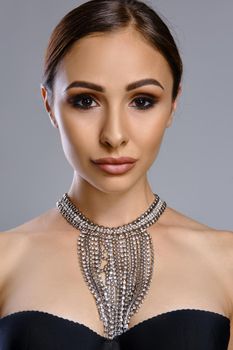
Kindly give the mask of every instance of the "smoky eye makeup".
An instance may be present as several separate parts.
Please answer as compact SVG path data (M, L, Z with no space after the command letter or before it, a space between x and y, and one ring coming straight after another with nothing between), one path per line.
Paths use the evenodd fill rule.
M93 108L93 103L94 101L95 103L95 98L91 95L87 93L78 93L80 94L75 94L70 96L67 98L67 102L70 106L74 108L86 110L87 109ZM94 104L95 106L96 104L96 103Z
M67 103L73 108L82 111L89 110L91 109L99 106L98 102L96 102L97 98L91 94L89 93L77 93L71 95L66 98ZM129 106L137 110L147 110L153 108L158 101L159 101L159 97L156 96L150 93L138 93L137 95L132 98L132 101ZM133 101L133 106L132 104Z
M140 94L134 97L133 100L133 101L135 104L133 108L140 110L147 110L152 108L158 103L159 99L159 98L151 94L147 93L148 94Z

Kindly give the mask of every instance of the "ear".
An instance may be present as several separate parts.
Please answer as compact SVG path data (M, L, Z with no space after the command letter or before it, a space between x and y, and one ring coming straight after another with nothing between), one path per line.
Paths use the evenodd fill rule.
M53 112L49 102L48 93L46 89L43 84L40 84L40 88L41 94L46 112L49 114L50 120L52 124L55 128L58 128L58 125Z
M172 104L171 113L169 118L167 122L166 128L170 127L170 126L172 123L175 111L177 107L177 103L180 95L181 95L182 90L182 86L180 84L179 86L177 96L175 100L174 100Z

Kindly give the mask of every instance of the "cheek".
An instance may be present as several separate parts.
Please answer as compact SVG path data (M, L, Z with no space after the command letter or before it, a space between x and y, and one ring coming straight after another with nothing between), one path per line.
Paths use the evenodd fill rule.
M151 130L147 132L144 136L143 142L141 146L141 150L142 156L145 156L146 163L151 164L155 159L158 154L162 141L164 133L164 129L157 130L159 129L151 129Z
M86 159L88 151L91 147L87 137L85 133L78 132L77 130L69 130L68 132L63 130L62 137L61 135L62 141L63 149L66 156L72 163L78 165L77 163L83 159Z
M151 118L149 123L144 123L144 127L140 127L140 137L142 144L144 144L146 148L154 149L158 147L161 143L163 138L164 133L166 129L167 117L166 115L155 115L154 118Z
M86 158L88 151L90 148L90 141L88 137L89 131L84 128L80 126L82 125L77 125L72 118L67 118L67 116L61 115L58 119L59 132L63 150L66 157L68 161L72 166L76 168L81 166L81 160Z
M155 144L160 141L163 135L165 130L164 126L158 123L151 123L150 127L145 127L140 130L140 137L142 140L144 142L148 144Z
M151 165L152 165L158 154L161 146L164 134L166 129L167 117L169 115L160 114L162 115L156 115L145 128L141 128L140 135L140 145L139 143L141 158L145 160L143 162L146 169L149 169Z

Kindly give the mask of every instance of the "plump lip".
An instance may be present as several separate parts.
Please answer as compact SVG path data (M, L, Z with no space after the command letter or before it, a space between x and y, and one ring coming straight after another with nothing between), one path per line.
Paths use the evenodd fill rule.
M97 164L120 164L133 163L137 160L131 157L123 157L115 158L111 157L107 157L105 158L100 158L92 161Z
M124 174L125 173L135 166L135 162L131 162L133 163L114 164L110 164L108 163L100 164L96 163L95 166L99 167L100 169L109 174L116 175Z

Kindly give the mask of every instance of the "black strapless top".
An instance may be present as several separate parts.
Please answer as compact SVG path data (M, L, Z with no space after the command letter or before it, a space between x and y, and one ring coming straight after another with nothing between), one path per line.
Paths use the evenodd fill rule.
M77 322L69 320L47 312L34 310L22 311L15 312L0 319L0 350L140 350L227 350L230 337L230 319L224 315L211 311L195 309L182 309L178 310L174 310L160 314L143 321L130 328L120 335L110 340L92 330L87 326Z

